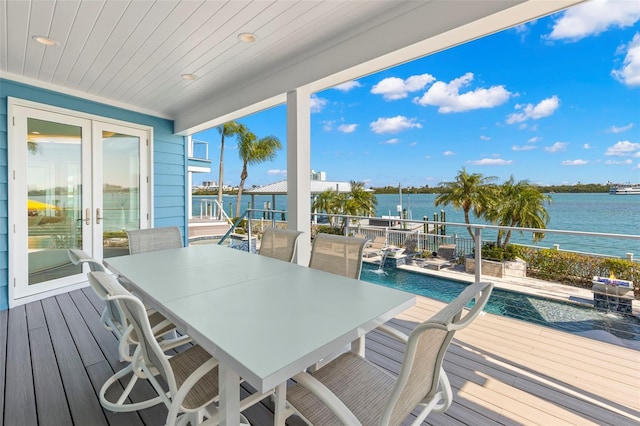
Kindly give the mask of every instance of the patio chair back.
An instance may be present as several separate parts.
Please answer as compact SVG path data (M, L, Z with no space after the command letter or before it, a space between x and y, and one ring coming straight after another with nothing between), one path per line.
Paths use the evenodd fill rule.
M367 240L359 238L319 233L316 236L313 242L309 267L320 270L337 274L356 279L359 279L362 267L362 253Z
M165 381L169 388L170 394L174 396L177 391L176 381L170 365L163 351L155 337L150 324L144 304L107 273L101 272L95 272L89 274L90 281L97 281L107 291L111 300L120 302L124 313L137 334L140 352L144 363L148 368L155 368Z
M297 241L302 232L295 230L272 228L268 228L263 232L259 254L265 256L281 260L288 262L292 262L295 254L296 253Z
M93 280L89 280L90 285L99 298L105 302L105 308L101 316L102 322L107 330L115 332L120 339L126 327L126 319L117 302L108 299L108 293L100 283L99 281ZM86 263L92 272L104 272L105 269L102 263L97 260L92 258L88 253L80 249L68 249L68 254L71 261L74 265L81 265Z
M493 283L483 282L470 285L454 300L428 320L417 326L409 336L402 367L393 391L385 409L381 424L400 424L416 407L422 401L429 401L425 410L441 412L447 409L451 402L451 391L450 386L442 368L443 359L455 332L467 326L478 316L485 306L493 288ZM448 398L440 397L437 386L444 381L444 392L449 394ZM475 305L463 316L465 306L475 298ZM444 401L447 406L437 406Z
M184 247L181 233L178 227L173 226L171 227L164 227L135 230L126 231L129 239L129 250L130 254L134 254L152 251Z
M455 257L456 248L456 244L443 244L439 246L437 253L437 257L440 258L447 260L453 260Z

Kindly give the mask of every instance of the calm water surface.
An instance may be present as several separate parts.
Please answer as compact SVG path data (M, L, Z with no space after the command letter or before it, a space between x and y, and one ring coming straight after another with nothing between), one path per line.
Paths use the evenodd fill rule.
M552 229L591 232L640 235L640 196L618 196L606 194L551 194L552 200L546 208L550 216L550 221L547 228ZM609 255L623 258L626 253L633 253L635 258L640 258L640 241L567 236L555 234L547 234L545 238L535 245L552 248L554 244L559 244L561 249ZM443 207L434 207L435 194L403 194L401 205L409 210L413 219L420 220L425 216L432 221L434 213L440 214L441 209L445 211L447 221L464 223L463 211L455 211L451 206ZM381 194L376 196L378 203L376 215L395 215L401 198L396 194ZM199 214L201 199L215 199L215 196L193 196L193 215ZM272 196L255 196L256 208L263 208L265 202L270 202L273 209ZM529 234L522 235L515 234L511 240L525 244L534 244ZM276 209L286 209L286 196L275 196ZM448 228L447 234L467 235L466 227ZM223 201L227 210L231 202L235 208L236 196L224 196ZM496 234L490 231L483 231L483 239L494 239ZM242 205L244 210L251 200L250 196L243 196ZM473 224L483 222L472 217Z

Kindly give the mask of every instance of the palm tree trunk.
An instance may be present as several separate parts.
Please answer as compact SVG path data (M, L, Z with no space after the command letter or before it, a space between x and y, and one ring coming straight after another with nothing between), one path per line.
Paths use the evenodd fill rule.
M464 210L464 213L465 223L470 224L469 214L469 210ZM475 236L473 232L472 231L471 227L467 227L468 232L470 235L474 243L475 243Z
M240 182L237 196L236 207L236 217L239 217L241 213L240 211L241 207L241 198L244 185L245 181L248 176L247 168L247 164L246 160L243 164L243 167L240 178Z

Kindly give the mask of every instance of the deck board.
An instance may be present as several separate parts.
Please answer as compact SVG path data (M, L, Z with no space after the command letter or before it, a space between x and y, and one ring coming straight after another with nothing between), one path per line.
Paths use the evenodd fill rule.
M67 400L74 423L79 424L86 424L88 418L95 426L108 424L94 391L81 357L75 344L57 300L58 297L45 299L42 302L49 329Z
M424 424L443 426L475 425L582 424L614 425L637 424L640 418L640 352L512 319L487 314L478 318L469 328L457 333L443 363L453 387L454 401L447 413L430 415ZM99 425L155 425L164 423L167 409L160 405L136 413L114 414L101 409L97 396L104 380L124 366L118 359L116 337L102 326L100 319L103 303L89 287L0 313L0 407L4 414L0 419L0 425L94 424ZM389 336L372 331L366 338L366 357L393 374L398 373L403 357L404 346ZM418 296L416 305L392 320L389 324L407 333L445 304ZM267 400L244 413L254 425L268 424L273 418L273 405ZM139 401L155 395L150 385L142 380L135 388L131 399ZM290 418L287 425L301 426L301 419ZM244 383L241 391L244 396L252 388Z
M37 418L31 361L28 338L26 311L25 306L20 306L9 311L8 320L7 346L6 369L4 420L5 425L23 425L27 426L36 424Z
M68 408L61 377L56 360L49 332L46 326L43 309L40 303L27 304L27 316L29 327L28 331L37 410L38 413L47 413L47 417L41 417L41 424L52 425L72 424L71 415Z

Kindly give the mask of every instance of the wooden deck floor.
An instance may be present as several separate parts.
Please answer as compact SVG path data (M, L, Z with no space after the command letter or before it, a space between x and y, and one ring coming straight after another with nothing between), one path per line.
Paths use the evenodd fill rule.
M429 415L426 424L441 425L539 424L544 425L576 424L621 425L640 423L640 352L488 314L477 319L469 328L458 333L445 358L445 366L454 390L454 404L446 413ZM115 337L101 326L98 315L103 306L90 289L86 288L0 313L0 426L69 425L162 425L167 411L160 405L137 413L115 414L102 410L96 395L103 382L123 365L117 361ZM403 346L383 335L371 332L366 341L367 358L394 373L398 372ZM439 309L443 304L419 296L417 305L393 320L394 325L407 331ZM271 424L272 414L267 405L258 405L245 412L253 425ZM148 384L139 381L134 398L143 399L152 392ZM291 425L301 424L293 418Z

